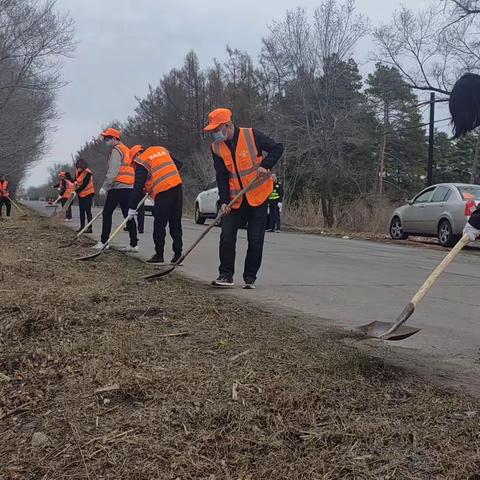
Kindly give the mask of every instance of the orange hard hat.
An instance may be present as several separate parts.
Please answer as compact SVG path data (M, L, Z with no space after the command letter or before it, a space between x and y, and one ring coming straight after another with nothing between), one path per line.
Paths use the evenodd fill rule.
M208 132L212 131L216 129L223 124L229 123L232 119L232 113L229 109L225 108L218 108L209 113L208 118L209 123L204 129L204 131Z
M114 128L108 128L100 134L102 135L100 136L107 137L112 137L118 139L116 140L120 140L120 135L121 137L120 131Z
M129 151L130 158L133 160L138 154L144 150L144 147L141 145L134 145L136 146L131 147Z

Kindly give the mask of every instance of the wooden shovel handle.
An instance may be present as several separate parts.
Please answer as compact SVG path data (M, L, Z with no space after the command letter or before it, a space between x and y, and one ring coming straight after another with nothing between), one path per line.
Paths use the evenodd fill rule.
M436 282L441 274L456 257L460 252L470 241L469 235L465 234L457 243L455 246L430 275L401 313L393 325L385 332L381 336L381 338L386 338L402 326L414 312L417 306Z
M439 265L435 269L426 280L414 296L410 302L416 307L432 287L438 279L439 277L448 266L456 257L460 252L470 241L469 235L465 234L457 243Z
M128 222L128 215L120 224L110 236L102 250L104 250L116 236L125 226ZM140 201L138 204L136 209L140 208L144 203L148 197L147 193Z
M224 213L220 211L217 216L210 225L206 228L192 245L185 251L181 257L176 263L175 265L181 264L185 259L192 251L201 241L220 221L225 215ZM229 202L228 207L230 208L244 195L252 188L257 180L257 178L255 178L245 187Z
M78 239L87 229L93 225L93 224L99 217L103 212L103 210L101 210L93 217L91 221L87 223L83 229L77 234L76 239Z

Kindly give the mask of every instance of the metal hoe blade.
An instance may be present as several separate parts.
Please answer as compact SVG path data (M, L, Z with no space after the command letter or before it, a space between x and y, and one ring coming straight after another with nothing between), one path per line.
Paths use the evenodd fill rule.
M175 265L169 266L167 269L159 271L153 274L148 275L143 277L144 280L152 280L160 278L169 274L175 270L177 266L176 263Z

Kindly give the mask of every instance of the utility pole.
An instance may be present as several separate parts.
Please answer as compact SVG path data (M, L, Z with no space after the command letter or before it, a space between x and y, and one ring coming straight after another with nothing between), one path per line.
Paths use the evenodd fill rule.
M434 152L434 133L435 111L435 92L431 92L430 97L430 113L429 136L428 163L427 164L427 173L426 186L429 186L433 184L433 174Z

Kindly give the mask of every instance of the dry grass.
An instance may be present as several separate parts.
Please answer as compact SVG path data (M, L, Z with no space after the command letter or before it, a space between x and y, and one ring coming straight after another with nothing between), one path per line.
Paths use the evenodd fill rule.
M214 294L178 277L151 285L137 282L146 269L141 263L113 253L95 262L78 264L71 261L84 247L58 251L59 237L73 234L47 220L31 218L0 226L0 292L2 300L0 314L0 478L5 479L123 479L134 480L165 479L251 480L262 479L478 479L480 466L477 400L441 391L343 345L333 332L314 339L291 325L290 320L274 316L232 298ZM50 439L49 444L38 449L31 446L33 432L44 432Z
M326 229L348 233L356 233L363 232L373 234L384 235L388 233L388 223L391 215L396 206L384 199L379 199L369 198L359 200L350 204L338 207L336 211L337 219L334 229ZM289 207L285 213L285 223L293 227L310 228L324 228L325 224L320 204L314 201L310 198L307 198L299 204Z

